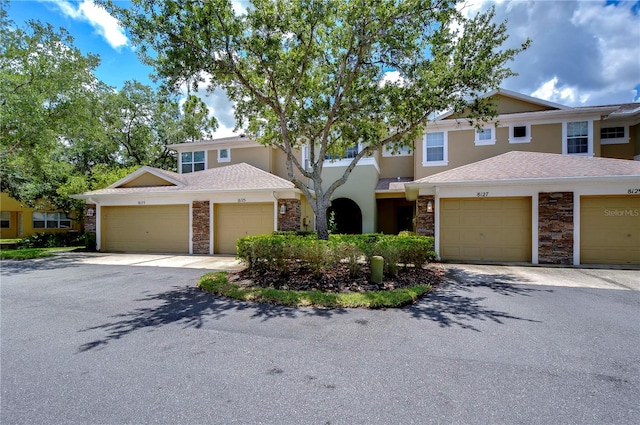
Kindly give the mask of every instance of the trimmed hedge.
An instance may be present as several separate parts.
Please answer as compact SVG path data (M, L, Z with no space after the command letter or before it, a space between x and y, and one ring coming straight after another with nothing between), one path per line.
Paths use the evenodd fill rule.
M434 238L404 233L398 236L379 234L349 235L331 235L328 241L318 239L314 233L276 232L270 235L250 236L238 239L237 244L238 258L242 260L248 268L256 270L271 270L285 274L293 268L304 269L316 275L322 274L329 268L339 263L347 264L352 275L356 275L360 270L363 263L369 264L372 256L379 255L385 259L385 274L395 276L401 267L413 266L418 267L437 258L433 248Z

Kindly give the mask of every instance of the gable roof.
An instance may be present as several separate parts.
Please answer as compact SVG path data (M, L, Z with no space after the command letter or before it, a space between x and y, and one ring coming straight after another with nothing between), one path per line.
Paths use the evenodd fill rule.
M487 99L499 95L505 97L514 99L534 105L541 107L547 110L566 110L572 108L560 104L529 96L516 92L500 88L497 88L479 97L482 99ZM450 110L440 115L435 118L436 121L445 119L453 115L454 111Z
M73 196L77 198L84 198L105 195L119 195L149 193L156 193L210 192L257 191L280 190L290 190L296 187L289 181L245 163L239 163L222 167L184 174L179 174L150 167L143 167L121 180L106 188ZM120 187L133 180L146 172L159 176L163 176L176 182L174 186Z
M507 153L436 174L415 181L404 185L409 190L415 190L420 187L455 184L512 182L561 180L572 179L599 179L628 177L640 179L640 161L594 157L578 156L533 152L512 151Z

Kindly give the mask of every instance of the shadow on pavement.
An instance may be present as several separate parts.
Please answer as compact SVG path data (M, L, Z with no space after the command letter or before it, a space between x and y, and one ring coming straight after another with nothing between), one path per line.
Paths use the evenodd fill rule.
M78 266L77 260L71 258L59 256L27 260L4 260L0 261L0 275L5 276L28 273L34 271L51 270Z
M553 292L553 290L533 288L522 285L528 282L507 274L487 274L475 273L459 268L449 268L445 276L445 283L436 288L419 302L407 309L413 318L433 321L439 323L440 327L446 327L459 326L460 328L480 331L472 322L489 320L502 324L506 320L521 320L531 322L539 322L539 321L516 316L504 311L495 310L482 305L487 298L483 296L474 296L482 288L486 288L500 295L507 296L529 296L533 293L540 292Z
M331 310L323 309L294 308L262 304L246 303L229 299L216 297L195 287L175 287L175 289L136 300L141 302L160 301L159 305L135 309L128 313L113 316L114 321L82 330L80 332L103 330L108 334L104 337L79 346L78 352L84 352L105 345L112 341L117 340L139 330L155 328L170 324L181 324L185 328L201 328L206 320L217 320L226 316L229 311L253 311L252 318L266 320L283 317L292 318L311 316L329 318L334 315L347 313L344 309Z

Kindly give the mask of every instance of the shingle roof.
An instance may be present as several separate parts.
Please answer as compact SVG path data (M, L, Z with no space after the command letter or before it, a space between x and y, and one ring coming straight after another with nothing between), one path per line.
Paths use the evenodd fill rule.
M375 190L378 191L384 190L397 191L405 191L404 184L413 180L413 178L407 177L399 177L395 178L385 178L379 179Z
M570 156L558 154L514 151L416 180L411 184L418 184L425 183L430 184L464 182L549 179L557 179L587 177L637 176L640 180L640 161L605 158L598 157Z
M219 192L229 191L274 190L293 189L294 185L289 181L245 163L241 163L223 167L210 169L186 174L180 174L149 167L155 173L166 176L185 184L180 186L127 187L129 188L112 187L84 193L83 195L88 196L141 193L174 193L195 191L206 192L204 191Z

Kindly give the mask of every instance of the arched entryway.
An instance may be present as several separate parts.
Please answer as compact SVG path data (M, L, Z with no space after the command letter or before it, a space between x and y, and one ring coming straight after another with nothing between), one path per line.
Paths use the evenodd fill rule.
M335 212L336 233L349 234L362 234L362 213L360 208L357 203L350 199L346 198L339 198L332 201L332 206L327 211L327 217L328 223L332 212Z

